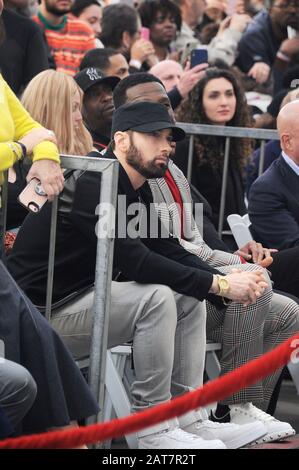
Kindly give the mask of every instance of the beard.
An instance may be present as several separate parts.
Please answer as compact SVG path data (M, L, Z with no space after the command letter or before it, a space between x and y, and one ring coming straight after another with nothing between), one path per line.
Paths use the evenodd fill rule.
M48 4L50 3L46 0L45 4L46 6L46 10L50 13L58 17L64 16L66 14L70 12L71 4L69 8L59 9L54 5Z
M151 161L143 164L142 158L142 154L135 146L131 140L131 144L126 157L126 162L146 179L159 178L164 177L168 167L168 163L169 159L168 158L167 163L163 164L159 164L159 165L155 163L155 158Z

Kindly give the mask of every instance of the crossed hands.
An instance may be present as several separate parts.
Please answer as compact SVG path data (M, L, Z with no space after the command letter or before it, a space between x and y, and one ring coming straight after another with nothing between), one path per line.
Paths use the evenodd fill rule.
M229 284L229 288L224 297L233 301L241 303L245 306L255 303L269 285L266 279L264 270L262 268L254 272L242 271L242 269L232 269L231 273L225 276ZM217 276L213 275L213 282L209 292L218 295L219 291Z
M243 271L240 269L232 269L231 273L226 276L229 283L229 289L227 294L225 294L225 297L236 302L240 302L245 306L255 303L259 297L261 297L265 290L269 285L266 279L264 270L262 269L252 272Z

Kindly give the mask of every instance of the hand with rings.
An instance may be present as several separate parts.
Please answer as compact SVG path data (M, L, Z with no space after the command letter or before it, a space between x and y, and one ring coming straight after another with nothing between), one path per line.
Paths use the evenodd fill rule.
M231 273L226 275L226 278L229 284L229 289L225 296L229 299L234 301L239 302L246 306L255 303L258 298L261 297L265 290L268 286L268 282L266 281L265 274L263 269L259 269L254 271L243 271L240 269L232 269Z
M57 140L55 134L52 130L47 130L48 134L48 138L45 140L49 140L57 145Z

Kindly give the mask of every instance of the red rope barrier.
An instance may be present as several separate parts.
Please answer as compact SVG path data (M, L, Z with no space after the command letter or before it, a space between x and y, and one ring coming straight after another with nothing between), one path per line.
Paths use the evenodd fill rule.
M31 448L68 448L75 447L85 444L90 444L129 434L158 423L184 414L189 411L223 399L256 382L288 363L293 355L299 360L299 351L294 351L299 344L299 333L286 341L271 351L231 372L205 384L203 387L174 399L170 402L159 405L147 410L121 419L117 419L101 424L61 431L53 431L46 433L7 439L0 442L0 448L20 449Z

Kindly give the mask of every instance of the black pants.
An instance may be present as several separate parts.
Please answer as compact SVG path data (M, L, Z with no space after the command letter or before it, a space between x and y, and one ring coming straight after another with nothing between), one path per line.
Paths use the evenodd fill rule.
M289 296L299 303L298 296L299 298L299 246L289 249L283 250L273 255L273 262L269 270L271 271L275 289L279 289L285 295ZM287 372L287 368L285 367L277 383L270 402L268 410L267 410L269 414L274 414L283 378Z
M98 413L98 406L92 394L73 359L70 353L59 336L47 321L39 312L21 290L0 260L0 338L5 346L5 358L22 365L30 372L36 383L38 392L32 407L26 415L23 421L23 432L39 432L50 428L68 425L72 421L81 420Z
M299 297L299 246L289 249L283 250L273 255L273 262L269 269L272 274L272 280L274 283L274 289L279 290L297 297Z
M3 242L4 232L3 228L2 211L2 201L1 199L2 189L0 185L0 261L2 257Z

